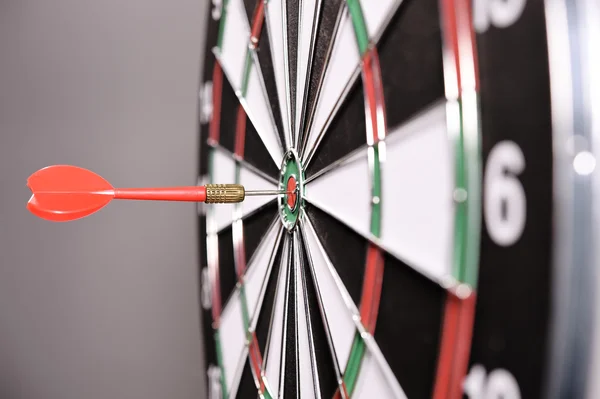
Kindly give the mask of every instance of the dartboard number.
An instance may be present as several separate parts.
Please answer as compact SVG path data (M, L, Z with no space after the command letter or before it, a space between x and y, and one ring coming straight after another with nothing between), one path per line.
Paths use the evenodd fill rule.
M210 365L207 372L208 382L208 399L222 399L221 380L220 382L221 373L219 367L214 365Z
M200 123L205 124L211 120L213 111L213 107L212 96L213 86L212 81L207 81L203 84L199 93L200 111L199 113Z
M477 364L472 367L463 384L463 389L466 396L470 399L520 399L521 395L519 387L515 378L511 373L504 369L495 369L488 374L482 365Z
M484 33L492 25L499 28L505 28L510 26L516 22L522 14L527 0L474 0L473 10L474 16L474 28L479 33Z
M212 0L212 5L213 5L211 14L213 19L218 21L221 17L222 11L222 0Z
M209 277L209 271L207 267L202 268L201 298L201 302L204 309L207 310L211 308L212 304L212 296Z
M526 219L526 195L522 184L517 177L525 168L525 158L523 152L517 144L511 141L503 141L496 144L488 156L484 180L484 216L488 232L493 241L500 246L510 246L518 241L524 230Z

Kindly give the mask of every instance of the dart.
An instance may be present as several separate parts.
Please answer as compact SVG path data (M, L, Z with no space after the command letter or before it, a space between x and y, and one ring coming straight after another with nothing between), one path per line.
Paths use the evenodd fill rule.
M55 165L40 169L28 178L27 185L32 191L32 195L27 204L28 211L43 219L59 222L70 221L88 216L101 209L114 199L201 202L216 204L223 203L238 203L243 201L246 196L267 195L281 195L294 193L283 190L245 190L244 186L236 184L208 184L204 186L189 186L158 188L114 188L107 180L95 173L84 168L68 165Z

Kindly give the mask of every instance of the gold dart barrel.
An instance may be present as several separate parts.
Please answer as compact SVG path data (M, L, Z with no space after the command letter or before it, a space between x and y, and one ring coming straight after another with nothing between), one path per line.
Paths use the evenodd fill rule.
M206 184L206 203L237 203L242 202L245 198L245 190L242 185L232 184Z

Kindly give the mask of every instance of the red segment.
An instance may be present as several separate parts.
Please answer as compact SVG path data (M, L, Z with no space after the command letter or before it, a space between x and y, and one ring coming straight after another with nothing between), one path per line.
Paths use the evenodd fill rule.
M287 194L287 204L290 209L295 209L297 200L297 195L296 190L297 182L294 176L290 176L288 180L287 185L286 191L290 192L294 192L290 194Z
M381 293L384 269L384 262L381 250L373 244L369 244L367 252L367 258L362 296L360 306L360 313L362 322L369 333L374 334L377 318Z
M449 292L446 302L440 353L438 361L438 367L433 397L435 399L462 399L462 382L467 370L470 352L472 332L476 297L475 293L464 299L457 297L453 292Z
M363 84L365 91L366 120L367 126L370 130L371 137L367 137L368 144L374 144L385 138L387 127L385 108L385 98L384 100L381 72L377 49L373 48L365 53L363 57Z
M212 99L213 105L212 118L210 122L209 131L209 140L215 143L219 142L220 131L221 101L222 95L223 73L219 63L215 61L213 72L213 88Z
M264 2L259 0L255 9L252 22L251 36L251 40L253 47L258 43L264 19Z
M244 109L240 104L238 107L236 128L235 143L235 155L243 159L244 155L245 143L246 123L247 117L246 119L246 114Z
M454 61L459 93L462 87L461 80L459 57L458 39L457 34L456 14L455 10L456 4L456 0L442 0L442 13L443 37L445 44L449 49Z

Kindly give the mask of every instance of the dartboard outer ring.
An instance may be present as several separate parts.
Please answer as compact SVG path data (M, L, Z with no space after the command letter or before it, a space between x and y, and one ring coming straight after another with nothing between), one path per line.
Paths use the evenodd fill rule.
M406 362L390 360L403 354L377 340L385 329L384 306L389 254L385 238L385 168L393 151L396 108L389 72L391 51L383 50L388 28L373 29L372 8L363 0L343 0L334 18L326 14L328 1L299 1L300 6L273 5L274 1L212 0L206 12L208 22L199 94L200 163L198 183L243 183L249 174L283 189L292 173L300 194L291 213L286 198L265 202L249 211L244 206L199 205L200 293L208 397L246 397L249 392L264 398L308 396L363 397L368 360L379 364L382 397L472 398L495 394L507 397L583 397L600 391L593 383L591 367L600 364L600 342L592 316L600 310L596 304L599 228L598 194L600 183L588 165L599 157L600 137L598 117L600 84L593 71L600 66L590 43L598 42L598 7L589 0L513 0L513 16L492 11L494 1L438 0L445 124L453 159L451 199L453 206L451 259L447 274L416 270L435 284L440 299L438 331L430 337L425 330L410 337L427 337L437 349L434 358L424 360L409 350ZM361 90L368 172L368 184L355 190L368 190L369 226L363 236L366 247L360 295L340 289L356 332L344 367L334 353L339 347L334 334L318 259L308 243L321 241L321 254L333 256L323 237L330 232L318 221L321 210L334 215L336 210L316 200L314 184L337 167L353 163L358 156L358 147L322 167L327 141L357 90ZM308 54L290 44L302 34L289 28L290 24L302 24L307 4L313 4L318 15L339 34L348 18L360 61L340 96L325 119L315 106L326 97L326 69L311 71L320 56L328 67L334 61L333 40L324 55L317 54L317 24L313 27ZM277 73L275 40L268 39L270 66L263 63L266 30L274 38L268 14L282 8L285 84L285 95L262 76ZM280 295L283 305L279 381L268 380L268 366L276 357L266 351L278 336L271 327L263 340L260 334L260 306L270 305L269 320L274 320ZM231 34L223 20L241 17L247 27L237 71L223 46ZM378 23L393 25L415 0L385 0L389 11ZM235 307L242 333L238 338L222 325L223 314ZM224 366L226 356L238 344L241 362L234 368ZM300 72L308 75L322 73L315 92L309 80L296 86ZM264 228L256 241L246 221L261 218ZM411 374L410 363L429 364L427 377ZM328 261L336 285L344 287L343 273ZM397 290L418 290L418 277L402 277L408 285ZM261 253L261 243L270 237L277 246L267 255ZM258 92L270 101L268 113L256 106ZM256 286L253 277L261 270L274 276ZM419 330L413 311L403 329ZM294 61L308 56L308 67L293 70ZM290 147L297 170L285 169ZM220 225L218 213L229 212L230 224ZM268 139L263 133L271 128L279 134ZM269 205L275 210L270 219L263 215ZM321 133L310 136L316 125ZM332 380L336 391L327 391ZM225 176L233 181L214 181Z

